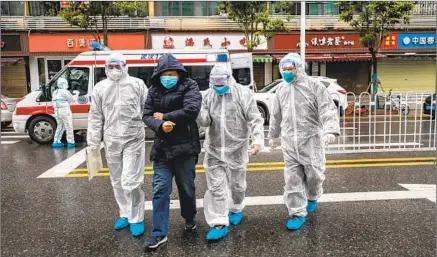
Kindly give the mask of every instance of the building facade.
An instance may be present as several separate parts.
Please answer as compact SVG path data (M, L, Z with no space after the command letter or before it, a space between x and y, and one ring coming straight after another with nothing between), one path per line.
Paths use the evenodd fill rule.
M67 24L57 15L66 3L61 1L27 1L21 2L1 1L2 31L12 37L19 35L20 45L8 46L2 51L2 68L11 70L9 78L2 72L3 92L16 96L39 88L80 52L87 51L89 42L94 39L91 34ZM238 24L220 15L218 8L219 1L172 1L156 2L150 1L141 13L147 13L149 17L119 17L111 19L108 26L109 32L109 47L113 49L166 49L165 41L172 42L172 48L206 48L210 47L227 48L232 53L247 51L243 33ZM359 35L346 23L338 21L339 8L331 1L307 1L306 6L307 23L306 48L307 74L336 78L340 84L350 92L359 93L367 90L372 73L371 57L366 49L359 45ZM412 88L416 90L430 89L435 80L435 42L431 44L431 38L435 38L435 17L436 1L418 1L409 25L399 27L385 40L378 56L378 75L384 88L404 91ZM265 39L253 52L253 62L256 86L259 90L272 81L280 77L278 63L281 57L290 52L299 52L299 27L300 3L295 3L288 11L292 16L287 26L292 30L288 33L277 33L268 43ZM407 78L395 75L398 70L407 68L420 70ZM268 4L272 15L284 15L286 11L276 8L277 3L273 1ZM421 79L413 77L417 74L422 74ZM426 45L422 39L426 37Z

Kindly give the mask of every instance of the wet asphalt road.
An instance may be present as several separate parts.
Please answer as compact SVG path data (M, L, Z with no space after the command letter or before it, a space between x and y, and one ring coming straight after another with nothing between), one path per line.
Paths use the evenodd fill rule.
M184 223L177 209L171 210L169 243L155 253L143 253L141 245L150 234L151 210L145 210L146 235L137 239L132 238L128 231L115 232L112 227L118 213L108 176L103 175L88 182L88 177L68 177L85 172L72 170L61 177L36 178L65 160L74 160L86 144L80 141L74 150L61 149L53 150L46 146L40 146L23 137L5 131L2 136L17 136L4 140L18 142L0 145L2 171L1 186L1 256L435 256L436 246L435 199L426 199L427 192L423 192L424 198L401 197L395 200L381 200L393 191L410 192L402 184L418 184L435 185L435 152L414 151L395 153L388 152L365 154L328 154L329 163L324 186L326 201L321 203L316 213L309 216L307 224L298 232L288 232L285 227L287 212L285 206L280 204L246 206L243 222L239 227L232 227L229 235L225 240L209 244L204 238L208 228L204 220L203 209L199 208L197 233L186 234L183 230ZM284 184L281 164L276 164L283 161L280 150L251 157L251 164L265 162L266 171L255 170L249 167L247 197L281 196ZM206 189L205 176L200 167L196 177L196 199L202 199ZM143 188L146 193L146 202L151 200L151 175L146 175ZM361 193L356 201L349 200L352 193ZM375 193L376 197L365 196L365 192ZM177 199L177 191L173 190L172 199ZM339 198L333 202L327 200L334 196ZM79 163L78 168L84 168L85 164ZM146 143L148 152L151 144ZM199 163L203 162L201 153Z

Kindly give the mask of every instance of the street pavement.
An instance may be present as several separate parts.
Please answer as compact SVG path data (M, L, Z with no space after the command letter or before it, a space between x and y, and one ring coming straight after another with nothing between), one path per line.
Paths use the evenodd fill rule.
M117 232L113 231L113 223L119 215L106 169L89 182L84 161L84 139L77 136L77 149L53 149L33 143L29 138L2 130L2 142L0 146L2 170L1 197L1 255L6 256L436 256L436 225L435 152L416 151L396 152L329 154L324 189L325 193L315 214L309 215L307 224L299 231L291 232L286 230L287 211L282 201L283 185L283 159L280 150L266 151L250 158L247 179L247 203L242 224L231 228L229 236L225 240L210 244L204 239L208 228L203 216L202 199L206 189L205 174L202 166L203 152L199 159L199 165L196 170L196 196L198 200L197 233L186 233L178 205L176 185L171 196L170 231L168 244L152 253L143 253L142 244L150 235L151 223L151 194L152 172L149 160L147 163L143 188L146 193L146 235L137 239L132 238L128 230ZM146 141L146 150L150 151L151 143ZM18 141L14 143L2 144L7 141Z

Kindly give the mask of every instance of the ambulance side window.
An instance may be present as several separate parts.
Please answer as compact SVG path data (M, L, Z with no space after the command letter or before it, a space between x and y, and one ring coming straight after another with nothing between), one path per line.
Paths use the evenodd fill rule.
M212 67L213 66L185 66L185 68L189 74L189 77L197 82L200 91L208 90L209 86L209 78Z
M134 67L130 66L128 69L128 72L130 76L138 78L143 80L146 86L149 87L151 86L151 77L153 73L154 69L154 67L144 67L146 66Z
M233 76L234 78L237 82L238 83L242 85L249 85L251 81L250 74L250 69L248 68L242 68L238 69L233 69Z
M79 96L82 96L88 94L89 74L89 68L81 67L70 67L62 70L60 74L55 76L55 78L51 81L49 83L44 89L44 94L39 98L38 102L44 102L51 101L53 92L57 89L57 83L59 78L63 78L67 80L68 84L68 89L72 94L74 90L79 91Z
M105 79L106 79L105 68L103 67L98 67L100 68L95 68L94 71L94 84L93 86L99 82Z

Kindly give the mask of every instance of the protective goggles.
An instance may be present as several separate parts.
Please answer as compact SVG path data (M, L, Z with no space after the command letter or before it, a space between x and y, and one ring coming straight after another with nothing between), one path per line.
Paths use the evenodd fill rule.
M230 75L213 75L211 76L210 77L210 84L212 85L219 86L228 85Z
M110 66L114 66L118 65L122 67L122 68L125 67L126 64L122 61L116 60L112 60L110 61L105 65L107 66L112 65Z
M296 61L290 60L286 60L280 63L280 69L283 70L285 68L296 68L297 66L295 62Z

